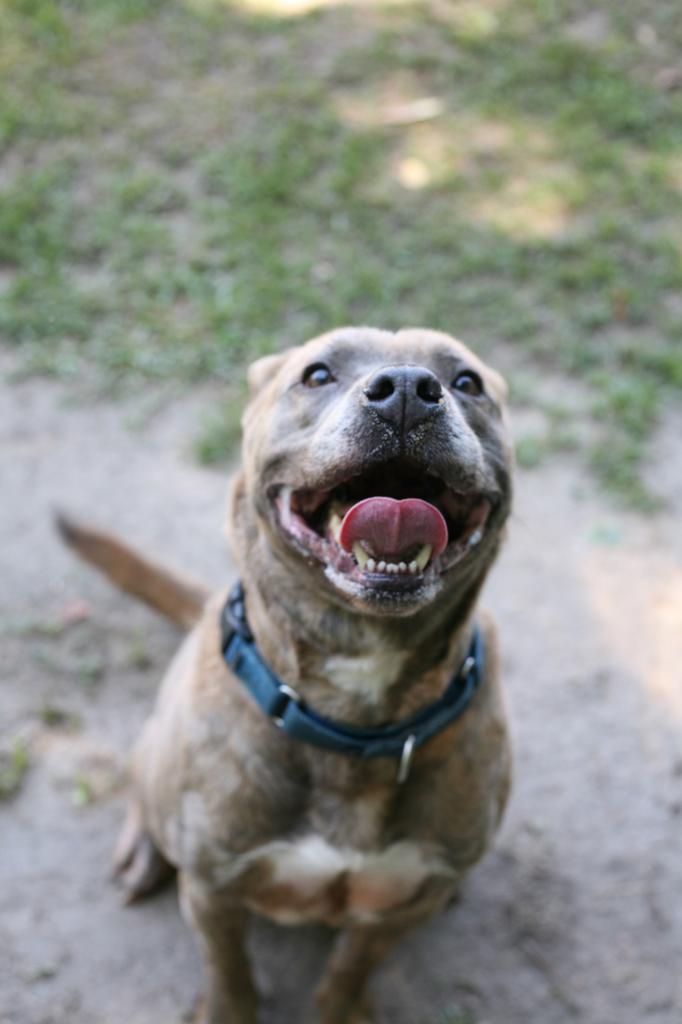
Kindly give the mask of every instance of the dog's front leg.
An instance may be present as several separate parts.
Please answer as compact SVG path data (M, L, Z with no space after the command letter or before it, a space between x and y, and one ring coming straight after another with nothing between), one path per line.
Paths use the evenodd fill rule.
M203 951L206 976L206 987L196 1024L256 1024L258 1000L245 947L245 935L248 915L244 908L235 903L221 899L220 895L184 875L181 879L181 902L184 915L199 934Z
M403 928L356 928L345 931L338 938L323 978L316 992L317 1003L322 1024L370 1024L366 986L372 971L409 928Z

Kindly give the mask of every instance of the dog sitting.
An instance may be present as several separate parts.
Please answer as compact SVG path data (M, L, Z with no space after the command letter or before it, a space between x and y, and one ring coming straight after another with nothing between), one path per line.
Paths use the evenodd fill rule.
M476 606L479 591L500 547L511 501L511 451L504 410L505 386L501 377L458 341L434 331L343 328L257 362L249 370L250 399L244 418L243 465L232 486L227 528L242 585L227 598L176 576L108 536L63 518L60 525L67 541L123 587L191 630L172 663L133 757L131 805L115 858L127 899L139 898L177 868L183 913L199 934L208 978L200 1016L203 1024L256 1024L258 1001L243 943L250 911L287 924L317 921L342 929L317 995L322 1024L348 1024L366 1019L366 985L372 969L401 935L448 904L466 871L486 850L503 813L510 785L510 751L498 676L495 626Z

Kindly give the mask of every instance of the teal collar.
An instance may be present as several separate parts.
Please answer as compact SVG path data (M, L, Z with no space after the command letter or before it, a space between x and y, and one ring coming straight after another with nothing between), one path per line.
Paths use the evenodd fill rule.
M233 588L221 613L221 642L223 655L228 665L244 684L256 702L273 723L293 738L330 751L363 757L399 757L398 782L403 782L407 777L413 751L464 714L469 706L483 676L484 646L479 626L475 626L469 649L463 662L440 697L406 719L371 729L361 729L323 717L308 706L300 695L276 676L260 655L246 618L243 588L239 581Z

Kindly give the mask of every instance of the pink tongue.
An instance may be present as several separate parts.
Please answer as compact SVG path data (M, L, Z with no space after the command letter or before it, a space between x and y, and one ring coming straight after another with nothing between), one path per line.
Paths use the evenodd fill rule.
M428 502L414 498L399 500L387 497L371 497L357 503L348 510L341 524L339 540L342 547L349 552L356 541L367 541L374 555L399 555L415 545L421 546L428 544L434 548L432 557L437 556L446 547L448 537L447 526L441 512Z

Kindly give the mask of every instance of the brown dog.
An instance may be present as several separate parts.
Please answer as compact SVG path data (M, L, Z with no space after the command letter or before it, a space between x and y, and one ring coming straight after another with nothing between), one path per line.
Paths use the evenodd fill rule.
M463 666L478 619L485 652L479 685L462 711L427 738L412 735L397 751L379 756L340 752L288 734L269 718L225 662L219 621L226 595L209 598L200 586L178 579L106 536L63 520L61 529L70 543L124 587L192 629L172 664L134 756L132 805L116 857L129 899L148 891L173 866L178 869L183 911L201 937L208 977L202 1020L211 1024L256 1024L257 999L244 949L244 933L249 910L285 923L324 921L343 930L317 995L323 1024L344 1024L362 1020L366 982L373 967L400 935L448 903L465 871L482 855L500 820L509 789L510 753L499 687L494 626L475 611L476 598L499 547L510 504L510 458L502 379L459 342L434 331L347 328L254 363L250 373L251 399L244 418L243 469L234 482L229 509L229 535L243 583L246 617L261 659L284 685L284 702L345 728L364 729L382 737L437 703L452 680L464 679L475 659Z

